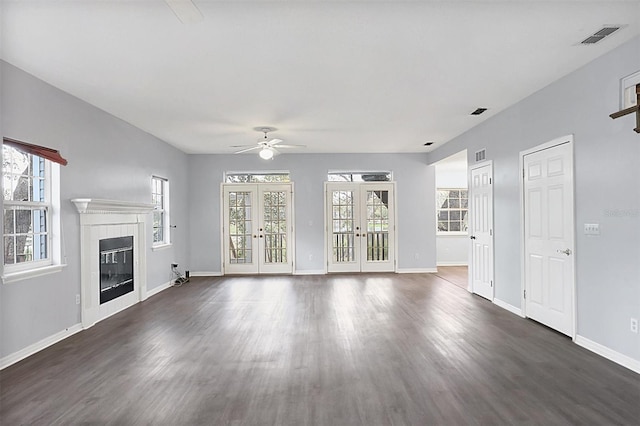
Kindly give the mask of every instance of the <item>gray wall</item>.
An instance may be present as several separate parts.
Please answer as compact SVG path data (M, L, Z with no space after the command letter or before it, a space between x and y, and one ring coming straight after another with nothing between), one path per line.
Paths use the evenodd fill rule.
M614 120L608 116L619 109L619 79L640 70L640 37L629 42L491 118L430 154L429 161L434 162L466 148L470 166L474 163L474 152L486 147L487 158L494 161L495 263L495 296L516 307L521 307L519 184L519 152L567 134L574 134L576 247L577 305L577 334L640 361L640 335L630 333L630 317L640 318L640 167L640 136L633 131L635 124L634 115ZM600 223L601 233L600 237L586 237L582 231L584 223Z
M152 136L78 99L63 92L4 62L0 62L2 83L2 135L58 149L69 162L68 166L61 168L61 194L63 239L68 266L60 273L0 285L0 343L0 359L80 322L80 306L75 304L75 297L80 291L80 249L79 216L70 199L78 197L101 198L151 203L150 180L153 174L168 178L170 182L172 223L177 225L172 235L174 245L168 249L147 253L149 290L170 281L170 262L186 263L187 241L187 155ZM151 227L147 231L147 246L151 246Z
M435 179L434 166L426 166L426 155L416 154L281 154L271 161L260 160L256 154L237 155L189 155L190 207L190 269L195 272L221 272L220 233L220 185L225 171L289 170L294 185L296 234L296 271L304 273L324 270L324 211L323 184L326 180L328 170L391 170L397 183L398 269L415 269L436 268L435 241L435 206L434 191Z

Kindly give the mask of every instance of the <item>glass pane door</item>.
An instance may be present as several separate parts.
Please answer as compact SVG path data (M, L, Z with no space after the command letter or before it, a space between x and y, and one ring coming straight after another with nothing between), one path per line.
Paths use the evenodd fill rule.
M334 263L354 262L356 249L355 232L356 226L354 222L354 216L355 200L354 191L350 190L334 190L332 194L332 255Z
M225 185L223 190L224 202L223 210L224 216L223 237L225 273L258 273L258 263L255 251L257 247L256 208L256 189L255 185L241 184Z
M389 257L389 190L366 190L366 238L367 244L366 249L367 257L367 261L388 261Z
M247 273L292 273L293 266L291 240L291 210L292 184L235 184L223 185L224 205L223 243L224 249L224 274Z
M394 194L394 183L362 183L361 187L362 221L365 227L361 238L362 262L361 271L395 271L395 242Z
M291 184L259 184L261 206L259 234L260 254L260 272L273 273L292 273L293 262L291 258L292 252L290 245L291 237L291 198L292 188Z
M393 224L393 183L348 183L328 182L326 186L327 204L327 224L328 272L391 271L395 268Z
M253 251L252 242L252 224L251 209L252 205L251 192L239 192L233 191L229 193L229 255L230 263L251 263Z

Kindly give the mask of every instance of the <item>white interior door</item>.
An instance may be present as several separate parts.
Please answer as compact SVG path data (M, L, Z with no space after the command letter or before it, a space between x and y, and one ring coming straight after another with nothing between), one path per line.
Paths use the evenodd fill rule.
M395 236L394 183L326 183L327 209L326 219L328 258L328 272L352 272L395 271Z
M291 273L293 269L292 224L292 184L232 184L223 186L223 232L224 268L225 274Z
M470 237L471 241L471 265L470 276L473 293L493 301L494 294L493 279L493 206L492 165L488 164L483 166L471 169L470 201L471 215Z
M525 307L527 316L565 334L572 336L574 332L573 304L574 300L574 264L573 260L574 240L573 199L573 174L572 145L568 142L525 155L523 159L524 169L523 175L525 250Z

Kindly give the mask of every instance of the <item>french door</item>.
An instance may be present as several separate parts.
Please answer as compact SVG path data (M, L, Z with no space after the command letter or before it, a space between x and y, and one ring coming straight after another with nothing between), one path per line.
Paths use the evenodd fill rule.
M223 185L223 239L224 261L223 269L225 274L292 273L293 269L292 224L292 184L233 184Z
M352 272L395 271L395 230L394 183L379 183L327 182L325 186L327 213L326 211L327 268L328 272Z

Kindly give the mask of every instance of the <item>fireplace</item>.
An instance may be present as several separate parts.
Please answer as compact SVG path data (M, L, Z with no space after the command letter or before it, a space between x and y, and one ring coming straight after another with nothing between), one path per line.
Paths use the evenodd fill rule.
M133 267L134 263L133 240L133 236L126 236L113 238L99 240L100 272L100 304L108 302L118 297L134 291L134 272Z
M146 277L146 231L150 221L148 217L154 205L122 201L83 198L70 200L75 204L80 216L81 233L81 284L80 289L82 324L85 329L106 318L147 298Z

